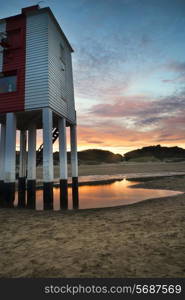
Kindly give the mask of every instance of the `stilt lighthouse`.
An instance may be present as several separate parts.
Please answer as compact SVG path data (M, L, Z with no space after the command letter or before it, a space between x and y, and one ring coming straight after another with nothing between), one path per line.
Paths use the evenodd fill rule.
M78 186L78 172L76 126L76 115L74 97L72 67L72 62L71 55L73 50L52 12L49 7L41 8L38 5L24 8L20 14L0 20L0 121L1 125L0 140L0 202L7 206L12 206L14 201L16 177L16 131L20 130L20 156L18 180L19 190L23 192L27 183L27 206L34 206L35 189L36 181L36 166L41 160L43 164L43 199L45 208L52 208L54 171L53 168L53 142L59 137L59 146L61 202L65 207L67 199L67 161L66 138L66 127L70 126L71 160L73 186ZM37 129L43 129L43 143L37 152L36 156L37 145L36 141L37 133Z

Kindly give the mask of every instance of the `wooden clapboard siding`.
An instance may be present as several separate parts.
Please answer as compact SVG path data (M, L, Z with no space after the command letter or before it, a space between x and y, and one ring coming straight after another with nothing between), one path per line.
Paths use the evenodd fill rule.
M49 106L48 96L49 92L48 91L48 15L45 13L35 14L27 15L26 45L26 69L25 92L25 110L29 110L41 108Z
M2 69L3 73L15 72L17 76L17 90L14 92L0 93L0 113L14 112L19 111L23 111L24 109L25 82L25 45L26 21L26 17L21 14L21 15L10 17L6 19L6 30L8 37L8 39L10 46L7 50L4 50L3 55L3 65Z
M3 66L3 49L0 45L0 72L2 72ZM6 23L7 22L3 21L1 22L0 23L0 32L5 32L6 30Z
M49 106L53 109L72 122L76 122L75 121L74 98L72 76L71 53L71 49L64 36L59 29L57 25L53 22L53 18L49 17L49 78ZM61 47L63 47L63 56L61 60ZM63 66L65 70L63 72Z

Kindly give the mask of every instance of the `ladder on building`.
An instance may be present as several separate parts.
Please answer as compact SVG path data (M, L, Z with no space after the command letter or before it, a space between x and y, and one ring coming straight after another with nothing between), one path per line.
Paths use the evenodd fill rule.
M37 166L42 162L43 156L43 144L41 144L37 151L36 166ZM53 145L59 136L59 132L58 128L54 128L52 134L52 139ZM19 172L16 172L16 178L20 177L19 176ZM26 176L27 178L27 175Z
M41 144L37 151L37 155L36 166L37 166L42 162L43 154L43 144ZM53 145L59 136L59 132L58 128L54 128L52 134L52 139Z

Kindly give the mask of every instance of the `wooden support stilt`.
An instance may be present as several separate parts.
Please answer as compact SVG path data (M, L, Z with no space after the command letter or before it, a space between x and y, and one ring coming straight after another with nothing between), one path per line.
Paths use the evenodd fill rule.
M36 206L36 126L37 125L33 124L29 127L28 132L28 163L27 182L27 207L30 208L34 209Z
M77 138L76 125L74 124L73 123L70 127L70 131L71 149L71 159L72 177L72 186L73 204L73 208L78 208L79 203L78 186L78 165L77 148Z
M44 188L43 192L44 204L44 209L52 209L53 207L53 149L52 138L53 118L53 114L51 109L49 108L45 108L42 110L43 126L43 146L44 144L43 151L43 182Z
M26 202L26 178L27 160L26 146L27 140L27 135L25 130L21 130L20 133L20 150L19 165L19 169L18 188L18 207L23 207L24 209Z
M58 123L59 135L59 152L60 172L60 207L63 209L67 209L68 207L68 185L67 181L68 177L67 164L67 151L66 132L66 122L65 118L60 118Z
M15 177L16 165L16 117L14 113L7 113L6 116L6 128L5 149L5 178L4 188L5 200L5 206L12 207L13 205L14 200L15 196L15 181L16 175Z

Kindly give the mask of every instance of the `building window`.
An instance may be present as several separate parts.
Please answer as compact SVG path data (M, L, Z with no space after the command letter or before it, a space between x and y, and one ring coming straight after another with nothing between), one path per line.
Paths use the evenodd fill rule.
M5 75L5 76L0 77L0 93L5 93L14 92L16 91L16 87L17 77L16 75L12 75L8 76Z

